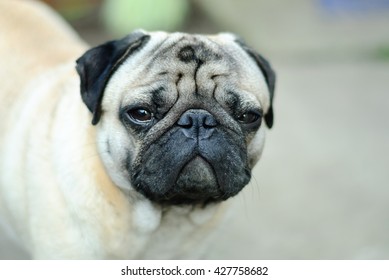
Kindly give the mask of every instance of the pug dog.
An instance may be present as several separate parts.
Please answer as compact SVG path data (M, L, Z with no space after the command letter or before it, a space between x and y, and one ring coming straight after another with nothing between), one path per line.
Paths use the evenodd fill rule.
M156 258L197 258L206 256L203 249L224 216L226 200L236 195L249 183L252 169L260 157L264 145L265 131L273 125L272 103L274 94L275 74L268 62L234 34L224 33L210 36L175 33L136 31L121 39L108 42L89 49L65 23L43 4L31 1L1 1L0 34L1 80L0 89L0 213L2 221L34 259L127 259Z

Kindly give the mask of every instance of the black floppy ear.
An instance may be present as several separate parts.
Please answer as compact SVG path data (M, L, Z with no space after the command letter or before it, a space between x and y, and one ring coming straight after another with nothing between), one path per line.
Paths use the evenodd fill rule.
M240 40L236 40L237 45L238 44L248 53L250 57L254 59L256 63L262 72L264 76L269 90L270 96L270 106L267 112L264 117L266 125L270 128L273 126L273 122L274 118L273 113L273 103L274 93L275 87L276 75L272 68L271 67L270 63L262 56L255 51L253 50Z
M76 62L76 69L80 77L80 84L82 100L93 114L92 124L95 125L99 122L101 115L101 102L103 97L103 93L108 81L112 75L126 58L142 48L146 44L150 37L150 36L138 31L136 31L119 40L114 40L93 48L84 53Z

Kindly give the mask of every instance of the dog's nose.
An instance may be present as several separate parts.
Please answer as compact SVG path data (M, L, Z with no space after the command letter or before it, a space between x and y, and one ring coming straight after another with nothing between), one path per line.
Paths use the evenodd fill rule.
M205 110L201 109L190 109L182 114L182 115L176 124L181 127L182 131L186 137L196 139L196 138L203 139L209 138L212 134L214 130L218 123L212 114Z

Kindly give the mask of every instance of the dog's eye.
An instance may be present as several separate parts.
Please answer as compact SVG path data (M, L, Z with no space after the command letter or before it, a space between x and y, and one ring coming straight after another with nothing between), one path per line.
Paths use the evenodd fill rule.
M248 112L241 114L237 119L240 123L245 124L250 124L256 122L260 117L260 115L256 113L252 112Z
M152 111L151 113L148 109L142 108L133 108L135 109L130 109L126 111L127 116L131 119L136 122L141 122L143 123L148 122L152 120L153 116Z

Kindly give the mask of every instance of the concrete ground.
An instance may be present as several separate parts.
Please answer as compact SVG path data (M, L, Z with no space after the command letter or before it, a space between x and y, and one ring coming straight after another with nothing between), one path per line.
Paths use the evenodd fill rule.
M351 19L326 22L314 15L306 5L302 10L289 6L294 15L280 9L272 11L276 14L272 17L262 10L263 17L258 16L259 9L253 18L277 21L276 25L269 25L273 32L263 32L265 49L278 75L275 103L275 125L269 132L263 157L255 169L252 182L242 193L235 198L230 221L210 249L207 258L216 259L389 259L389 125L389 60L378 60L367 53L388 39L388 21L383 20L381 16L374 18L359 17L356 22ZM0 259L10 259L27 258L26 254L15 248L5 234L0 234ZM250 4L247 11L242 21L250 21ZM260 45L255 36L251 35L248 40ZM235 24L235 32L248 30ZM272 35L277 44L274 50L271 44ZM268 9L277 9L276 4L272 4ZM288 19L294 19L293 24L288 25ZM342 44L336 46L337 37ZM293 36L297 39L288 45ZM306 14L306 22L301 18ZM232 14L237 12L231 8ZM252 26L252 21L246 24ZM264 26L258 26L258 31Z

